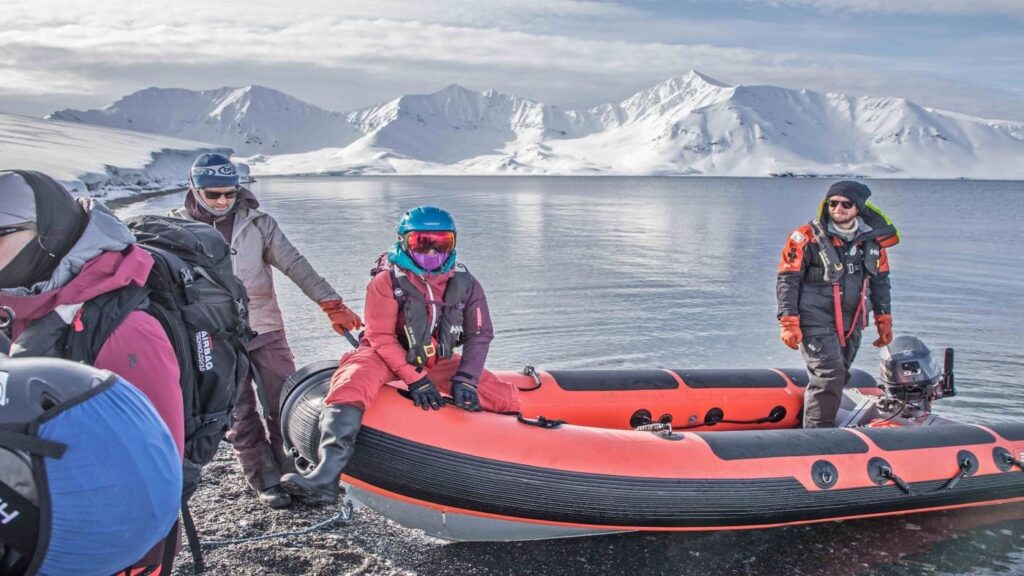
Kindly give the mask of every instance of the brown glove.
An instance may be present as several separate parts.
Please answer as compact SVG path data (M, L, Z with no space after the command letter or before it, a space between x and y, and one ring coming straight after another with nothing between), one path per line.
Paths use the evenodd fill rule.
M879 314L875 316L875 323L879 337L873 343L874 346L880 348L890 344L893 338L892 327L892 319L891 314Z
M323 311L329 316L333 328L339 335L343 335L347 331L354 331L362 328L362 322L359 316L352 311L339 299L333 300L326 300L319 303Z
M789 347L794 350L798 349L798 345L802 342L802 331L800 327L800 320L798 316L782 316L779 320L781 331L781 340Z

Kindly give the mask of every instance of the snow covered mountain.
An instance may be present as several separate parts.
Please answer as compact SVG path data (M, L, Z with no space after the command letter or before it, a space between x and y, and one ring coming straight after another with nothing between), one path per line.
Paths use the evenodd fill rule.
M46 118L133 130L182 138L216 143L233 148L237 154L250 155L259 153L274 154L301 152L334 146L345 146L362 135L351 127L341 114L324 110L272 89L253 85L242 88L223 88L216 90L193 91L181 89L148 88L125 97L101 110L82 111L67 109L52 113Z
M220 113L217 122L193 120L185 126L210 130L191 136L234 147L239 154L256 154L249 159L254 174L599 174L745 176L792 175L844 175L886 177L1024 179L1024 123L996 121L922 107L900 98L856 97L766 86L730 86L693 71L683 77L673 78L622 101L583 110L569 110L494 91L475 92L454 84L431 95L406 95L386 103L342 115L325 112L281 94ZM165 134L182 135L182 117L195 118L200 107L186 102L231 100L227 96L211 97L215 92L164 91L151 89L126 98L103 111L54 114L84 121L124 119L120 127L140 127ZM238 134L224 126L246 126L244 132L265 134L290 129L287 147L280 138L276 147L232 140ZM240 101L239 92L272 90L252 88L216 91ZM332 121L308 112L284 123L295 111L317 110ZM140 104L128 115L127 101Z
M204 152L231 153L229 148L130 131L65 122L44 120L0 113L0 169L21 169L42 171L60 181L74 193L105 197L114 197L179 188L186 185L190 167L195 157Z
M436 93L428 95L404 96L391 102L352 113L346 117L366 135L362 144L369 147L391 150L402 155L439 164L451 164L489 153L497 153L511 145L526 146L574 133L571 115L554 107L493 91L475 92L457 85L452 85Z
M684 77L670 79L618 103L572 111L492 91L476 92L454 85L431 95L405 96L388 103L348 114L347 119L366 135L346 147L299 154L252 159L254 172L268 174L310 173L585 174L757 176L780 175L844 175L888 177L1024 179L1024 123L995 121L925 108L899 98L856 97L766 86L730 86L692 71Z

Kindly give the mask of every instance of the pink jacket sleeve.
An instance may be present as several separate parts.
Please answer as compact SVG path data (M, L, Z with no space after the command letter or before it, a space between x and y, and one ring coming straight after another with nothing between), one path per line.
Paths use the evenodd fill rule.
M410 384L422 378L425 374L406 361L406 350L399 341L396 333L399 316L399 306L393 292L390 274L382 272L376 275L369 283L364 307L365 325L365 336L374 350L403 382Z
M114 330L97 355L95 365L99 368L111 371L123 377L146 395L168 427L178 447L179 453L183 454L184 440L183 401L180 386L180 372L174 350L159 322L144 311L134 311Z

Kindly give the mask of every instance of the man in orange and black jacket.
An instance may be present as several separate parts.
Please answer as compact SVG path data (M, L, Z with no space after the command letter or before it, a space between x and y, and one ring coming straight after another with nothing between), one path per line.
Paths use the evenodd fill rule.
M850 379L850 367L859 349L862 329L866 327L869 309L873 314L879 337L873 344L882 348L892 341L889 265L886 249L899 242L899 235L889 219L867 200L871 193L866 185L851 181L840 181L831 186L820 206L818 217L791 233L782 252L777 279L778 319L780 323L782 341L791 348L800 350L807 365L809 381L805 394L803 424L805 428L834 427L844 387Z

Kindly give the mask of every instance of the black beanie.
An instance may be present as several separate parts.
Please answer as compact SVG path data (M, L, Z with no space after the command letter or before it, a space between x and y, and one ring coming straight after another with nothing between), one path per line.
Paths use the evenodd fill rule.
M839 181L830 186L825 196L826 200L833 196L842 196L847 198L857 206L859 214L863 214L866 210L866 204L867 200L871 195L871 191L866 185L853 181Z

